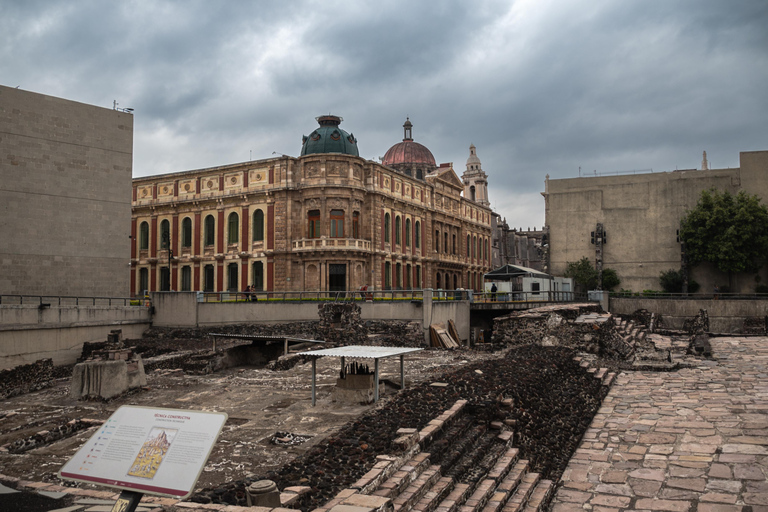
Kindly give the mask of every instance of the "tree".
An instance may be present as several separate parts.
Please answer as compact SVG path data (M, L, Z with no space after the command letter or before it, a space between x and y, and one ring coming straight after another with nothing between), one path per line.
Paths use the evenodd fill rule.
M703 262L710 262L720 271L729 273L744 272L758 272L768 254L768 208L760 203L758 196L750 195L741 190L735 197L727 191L721 192L713 189L703 191L697 205L681 220L680 239L685 243L686 255L691 266Z
M577 262L568 262L566 268L565 277L573 278L575 282L583 291L596 289L598 280L598 273L587 257L584 257ZM614 269L603 268L603 289L609 290L619 285L620 281Z
M682 293L683 285L683 271L671 269L667 271L661 272L659 278L662 289L665 293ZM695 293L700 287L699 283L691 279L688 284L688 292Z

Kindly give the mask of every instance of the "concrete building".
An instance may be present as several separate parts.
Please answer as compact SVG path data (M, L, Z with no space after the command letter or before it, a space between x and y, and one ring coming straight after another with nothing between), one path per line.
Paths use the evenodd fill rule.
M392 146L380 163L360 158L355 137L341 128L341 118L329 115L316 118L320 126L304 139L299 158L287 156L134 179L131 262L131 294L145 290L240 291L251 285L256 291L328 291L355 290L367 284L370 289L461 288L482 289L482 275L490 269L491 211L488 205L461 196L466 187L450 164L437 165L431 151L413 140L411 122L405 121L403 141Z
M129 291L129 268L133 126L133 117L130 113L94 106L17 89L0 86L0 241L0 294L91 296L126 297Z
M740 152L740 168L708 169L705 155L702 170L684 170L656 173L586 177L550 180L548 176L545 182L546 223L549 235L549 264L553 275L563 275L568 263L587 257L595 263L597 250L602 249L603 266L616 270L621 282L621 288L639 291L646 289L660 290L659 277L661 272L681 268L681 248L677 238L680 220L691 208L695 207L703 190L713 188L734 193L742 190L760 197L764 203L768 202L768 151ZM732 292L754 293L757 276L750 274L731 276L724 275L706 263L693 268L692 277L702 285L702 291L712 291L714 284L730 285ZM606 242L601 248L592 243L592 233L599 233L600 228L604 229ZM759 275L759 282L765 283L768 277L764 267Z

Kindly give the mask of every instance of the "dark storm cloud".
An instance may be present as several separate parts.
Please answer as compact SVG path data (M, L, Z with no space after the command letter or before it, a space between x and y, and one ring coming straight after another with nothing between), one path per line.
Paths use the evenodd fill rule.
M329 2L228 2L133 1L114 3L91 1L19 1L0 4L0 83L107 107L116 99L122 107L135 107L134 174L138 176L224 164L281 153L298 155L301 136L315 129L314 116L330 112L344 116L343 128L357 135L362 157L376 159L402 137L402 123L410 115L416 140L428 146L439 162L451 162L461 175L471 142L475 144L488 176L491 202L513 225L542 225L544 176L572 177L582 173L699 167L705 149L713 167L737 166L739 151L766 149L768 58L768 3L761 1L555 1Z

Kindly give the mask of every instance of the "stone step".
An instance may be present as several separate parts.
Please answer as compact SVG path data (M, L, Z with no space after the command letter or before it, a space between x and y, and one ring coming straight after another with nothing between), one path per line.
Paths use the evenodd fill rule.
M418 502L425 494L441 477L440 470L440 466L436 465L432 465L421 473L410 485L393 500L394 512L406 512L410 511L414 504Z
M486 476L486 478L492 479L498 483L505 477L516 462L517 462L519 454L519 449L512 447L507 450L497 461L496 463Z
M379 485L377 489L370 494L390 498L396 497L401 493L413 482L418 478L421 473L429 467L429 453L424 452L420 452L410 460L391 476Z
M517 461L513 467L503 480L497 487L497 491L506 493L507 497L515 490L524 476L528 471L529 465L529 461L525 459L522 459ZM504 501L506 502L506 497Z
M493 479L483 479L477 486L474 491L459 509L460 512L475 512L481 510L486 504L496 488L496 481Z
M456 512L466 499L470 491L471 487L469 484L461 483L456 483L451 491L446 498L442 500L435 510L435 512Z
M553 481L546 479L541 479L531 494L525 507L524 512L538 512L544 508L548 504L550 496L554 489L554 485Z
M606 386L610 386L615 378L616 374L615 372L609 372L605 377L603 380L603 385Z
M437 480L437 481L411 509L412 512L433 512L444 498L453 490L455 483L454 479L450 477L444 476Z
M540 474L536 473L527 473L523 478L519 485L507 502L501 512L520 512L525 506L529 498L540 478Z
M529 460L519 460L496 488L495 492L491 495L481 512L500 512L508 500L511 494L519 484L528 469L529 464Z
M594 377L601 380L602 381L607 373L607 368L603 367L602 367L595 373Z

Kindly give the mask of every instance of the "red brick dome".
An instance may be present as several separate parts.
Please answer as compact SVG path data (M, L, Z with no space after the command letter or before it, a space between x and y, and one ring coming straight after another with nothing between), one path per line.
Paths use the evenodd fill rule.
M412 124L407 117L406 123L403 125L405 134L403 141L394 145L387 151L382 160L382 165L391 166L399 164L426 164L432 167L436 167L436 162L434 157L430 150L421 144L414 142L412 136Z

